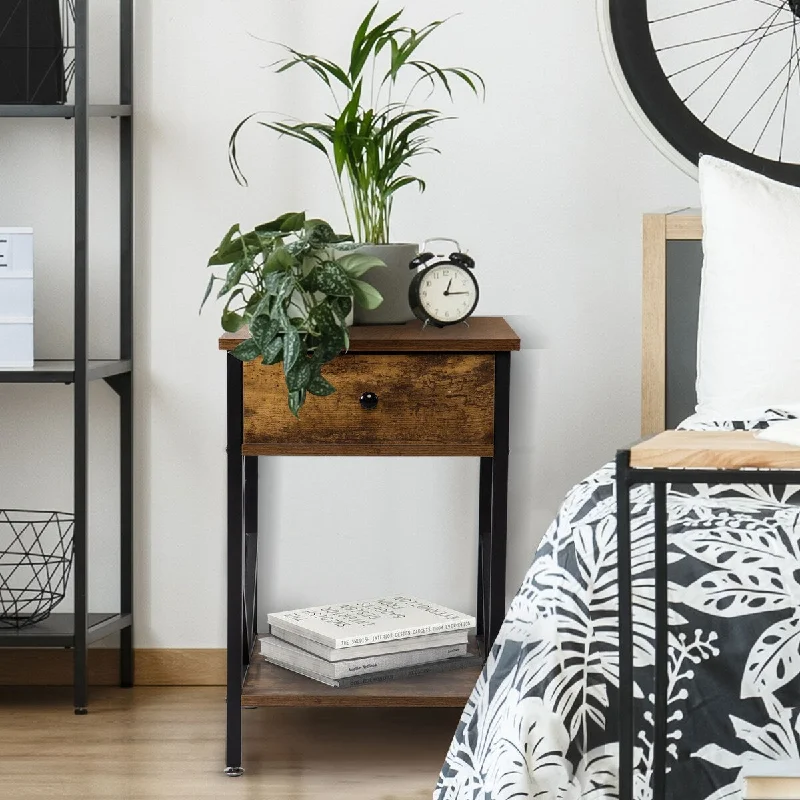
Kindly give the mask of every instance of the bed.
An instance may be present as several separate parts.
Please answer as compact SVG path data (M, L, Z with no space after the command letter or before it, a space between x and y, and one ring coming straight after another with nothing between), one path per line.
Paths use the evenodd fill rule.
M739 772L745 760L800 758L800 488L768 489L751 486L671 486L669 497L670 609L667 794L701 800L739 799ZM614 466L609 462L570 491L540 545L522 586L516 595L481 676L463 712L435 789L434 800L510 800L519 798L604 800L617 797L618 738L616 720L618 656ZM647 436L669 427L741 429L763 428L795 415L784 409L766 408L744 420L692 416L700 264L701 221L697 212L645 216L644 231L642 432ZM653 571L652 487L632 491L634 646L637 715L635 798L649 799L652 761Z

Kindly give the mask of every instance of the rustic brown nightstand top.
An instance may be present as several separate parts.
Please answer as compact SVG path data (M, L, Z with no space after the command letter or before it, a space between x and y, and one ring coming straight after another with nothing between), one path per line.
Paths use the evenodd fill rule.
M755 468L788 470L800 469L800 447L757 438L754 431L681 431L669 430L631 447L630 466L634 468L663 468L728 469Z
M380 352L386 353L397 352L499 352L516 351L520 349L520 339L503 317L471 317L468 326L461 324L440 328L429 326L423 329L423 322L416 320L400 325L353 326L350 330L350 353ZM245 328L235 333L226 333L219 339L219 349L231 350L249 337L249 331Z

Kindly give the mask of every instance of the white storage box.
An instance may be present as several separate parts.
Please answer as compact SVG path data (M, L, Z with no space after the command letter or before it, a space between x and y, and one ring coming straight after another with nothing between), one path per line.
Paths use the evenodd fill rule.
M12 320L0 319L0 369L9 368L23 369L32 368L34 363L33 348L33 322L20 322Z
M34 302L33 279L33 230L29 228L0 228L0 368L33 368L33 324Z

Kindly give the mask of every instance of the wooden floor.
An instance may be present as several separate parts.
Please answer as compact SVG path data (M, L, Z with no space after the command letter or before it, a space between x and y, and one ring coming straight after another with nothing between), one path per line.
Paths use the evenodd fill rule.
M284 708L244 710L244 777L224 777L224 690L220 688L138 688L133 689L97 688L92 691L90 715L78 718L73 714L67 689L0 689L0 796L9 800L29 800L58 797L62 800L143 800L153 798L192 800L235 798L258 800L429 800L460 713L457 709Z

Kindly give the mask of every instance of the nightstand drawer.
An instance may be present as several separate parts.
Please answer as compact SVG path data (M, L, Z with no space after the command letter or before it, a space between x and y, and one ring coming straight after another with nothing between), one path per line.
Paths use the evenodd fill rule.
M332 395L321 398L309 395L297 420L289 413L281 365L264 366L257 360L244 365L244 420L243 453L247 455L289 454L342 455L452 455L491 456L493 452L494 404L494 356L490 354L349 354L339 357L325 367L323 374L338 390Z

